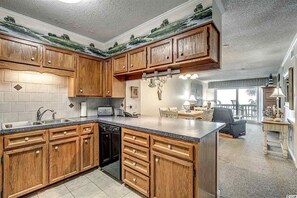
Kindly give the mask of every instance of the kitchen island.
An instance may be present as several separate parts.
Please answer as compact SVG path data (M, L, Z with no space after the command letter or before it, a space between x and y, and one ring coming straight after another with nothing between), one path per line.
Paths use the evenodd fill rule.
M54 123L42 125L21 127L1 130L1 144L0 153L3 158L4 176L3 185L4 197L11 197L20 196L36 190L99 165L99 135L98 124L102 123L120 126L122 130L122 180L126 184L148 197L156 197L160 198L167 197L217 197L217 133L225 124L191 120L150 117L142 116L138 118L116 117L104 117L71 118L67 123ZM32 164L36 164L37 168L33 172L26 169ZM25 153L28 163L20 160L24 158ZM16 170L25 167L26 171ZM23 182L24 178L32 182ZM16 181L19 185L11 186ZM66 165L71 168L62 169ZM22 166L16 165L22 162ZM22 174L18 176L17 172Z

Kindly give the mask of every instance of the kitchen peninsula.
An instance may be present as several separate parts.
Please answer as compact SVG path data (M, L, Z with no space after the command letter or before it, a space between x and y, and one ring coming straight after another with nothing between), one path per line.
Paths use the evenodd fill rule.
M116 117L105 117L73 118L63 122L21 127L1 130L1 156L4 160L3 164L4 172L0 175L5 179L1 186L4 192L4 197L18 197L85 171L91 168L100 166L99 161L99 138L98 123L112 124L122 128L122 181L129 186L148 197L217 197L217 133L225 124L191 120L150 117L142 116L138 118ZM36 167L31 172L29 168L33 163ZM6 175L7 168L11 174ZM23 183L25 179L32 182ZM18 184L11 187L11 183ZM21 160L24 156L27 160ZM22 162L22 166L17 165Z

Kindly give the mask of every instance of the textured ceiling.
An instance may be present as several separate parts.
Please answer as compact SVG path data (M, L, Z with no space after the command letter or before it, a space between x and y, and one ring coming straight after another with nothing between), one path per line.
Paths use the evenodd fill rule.
M79 3L75 4L66 4L56 0L0 0L0 6L5 8L42 21L65 29L97 40L101 42L105 42L163 13L187 1L188 0L83 0Z
M208 81L217 80L223 80L249 78L268 76L269 73L276 74L289 47L297 31L297 0L222 0L225 10L222 19L222 38L223 44L229 44L229 47L223 47L222 58L222 71L201 72L200 79Z

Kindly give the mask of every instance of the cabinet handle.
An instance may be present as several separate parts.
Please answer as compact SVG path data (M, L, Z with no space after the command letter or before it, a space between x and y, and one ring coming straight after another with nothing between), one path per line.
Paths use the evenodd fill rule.
M53 63L49 60L48 63L49 64Z
M81 87L80 92L81 93L83 93L83 89Z
M25 141L28 141L29 139L29 137L27 137L26 136Z
M58 146L55 146L55 150L58 150Z
M172 149L172 145L169 144L168 147L168 149L172 150L170 149Z
M185 53L181 53L180 56L183 56L184 54Z
M131 68L133 68L133 64L131 64Z
M136 137L135 136L132 137L135 141Z
M136 178L133 178L133 182L136 182Z
M37 149L36 154L39 154L41 152L38 150Z
M166 56L166 59L169 59L169 56Z
M85 140L85 143L88 143L88 140Z
M134 153L136 153L136 150L134 149L131 151Z
M31 61L35 61L35 58L33 57L32 56Z
M132 162L132 165L135 166L136 166L136 162Z
M107 91L108 95L110 92L111 91Z
M68 132L64 131L64 135L67 135L67 133Z
M159 162L159 158L155 158L155 162L159 163L157 162Z
M107 138L110 136L106 135L104 136Z
M124 70L126 66L122 66L123 68Z

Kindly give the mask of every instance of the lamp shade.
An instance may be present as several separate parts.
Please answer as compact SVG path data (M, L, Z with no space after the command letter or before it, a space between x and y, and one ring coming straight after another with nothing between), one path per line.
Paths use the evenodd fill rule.
M197 101L194 95L191 95L189 99L189 102L196 102Z
M273 98L280 97L285 97L285 95L283 93L281 88L279 87L277 87L277 89L276 87L270 97L275 97Z

